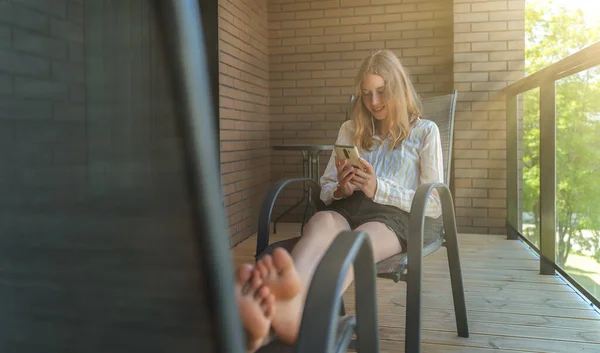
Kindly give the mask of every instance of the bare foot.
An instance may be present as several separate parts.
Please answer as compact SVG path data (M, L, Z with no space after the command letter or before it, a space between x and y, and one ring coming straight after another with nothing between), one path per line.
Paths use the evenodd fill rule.
M265 284L278 301L291 299L298 295L301 289L301 283L300 278L294 266L293 260L287 251L281 248L275 248L272 255L266 255L256 263L256 267L254 271L259 273Z
M267 286L263 285L263 281L260 277L253 275L252 266L248 265L242 265L237 269L235 291L237 304L246 333L247 349L252 352L259 348L263 340L269 332L272 317L274 313L274 308L275 298Z
M257 262L254 273L262 278L265 286L269 287L270 291L274 294L276 301L275 306L276 310L271 322L271 326L277 335L278 339L289 344L295 344L299 330L304 299L300 277L294 266L293 260L287 251L281 248L276 248L273 252L272 256L267 255Z

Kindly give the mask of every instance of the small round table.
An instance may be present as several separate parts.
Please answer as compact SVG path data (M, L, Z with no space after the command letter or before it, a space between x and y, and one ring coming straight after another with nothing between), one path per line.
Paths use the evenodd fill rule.
M319 162L320 154L324 151L331 151L335 147L332 145L314 145L295 144L291 145L273 146L273 150L278 151L300 151L303 157L303 178L310 178L314 180L318 183L320 178L320 166ZM309 205L311 204L312 198L310 186L304 188L303 196L298 202L285 211L274 220L274 233L276 233L276 224L279 219L301 204L306 200L307 202L305 207L301 230L302 233L305 224Z

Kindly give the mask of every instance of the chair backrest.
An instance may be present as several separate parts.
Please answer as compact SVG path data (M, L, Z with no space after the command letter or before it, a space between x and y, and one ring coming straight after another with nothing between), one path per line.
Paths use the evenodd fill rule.
M423 110L422 114L422 118L435 122L439 129L442 147L444 172L444 182L449 185L450 177L453 139L454 123L454 119L457 96L457 90L450 94L422 99Z
M157 1L103 1L72 1L75 10L50 43L19 29L27 45L16 48L8 36L0 36L0 46L9 59L0 70L15 85L0 95L0 291L0 351L25 353L106 352L243 352L242 332L233 294L233 270L229 254L224 213L221 207L216 145L206 73L197 0ZM6 2L0 5L8 28L45 28L56 16L56 10L26 2ZM205 168L197 169L199 155Z
M348 104L347 102L346 107L345 120L350 120L352 111L351 109L353 106L353 104L352 104L355 98L356 97L352 94L349 99Z
M430 120L436 123L440 132L441 146L442 144L444 182L449 186L450 178L453 138L454 124L454 116L457 97L456 89L453 93L441 96L429 97L422 99L422 118ZM424 243L426 246L430 244L435 248L442 244L438 241L443 237L443 225L442 216L436 219L426 218L424 232ZM432 249L426 249L427 252Z

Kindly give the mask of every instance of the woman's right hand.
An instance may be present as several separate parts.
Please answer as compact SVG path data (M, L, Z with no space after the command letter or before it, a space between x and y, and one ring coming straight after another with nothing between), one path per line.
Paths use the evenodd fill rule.
M337 171L338 187L334 195L338 198L347 197L352 195L357 188L349 182L355 174L355 168L351 165L348 164L348 160L341 160L335 155L335 160Z

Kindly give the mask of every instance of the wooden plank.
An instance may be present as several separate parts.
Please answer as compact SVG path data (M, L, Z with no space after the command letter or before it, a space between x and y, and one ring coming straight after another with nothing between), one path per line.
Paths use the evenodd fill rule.
M508 262L504 259L469 259L461 256L461 266L464 268L487 268L485 269L493 268L499 270L506 268L507 269L520 269L534 271L539 271L539 259L521 259ZM435 258L427 257L423 263L425 269L433 266L437 266L441 268L444 268L448 266L447 257L439 258Z
M519 305L526 305L541 306L549 308L589 310L594 310L586 302L582 301L580 297L565 299L557 299L553 297L547 297L534 296L535 292L530 292L529 296L507 295L509 293L497 294L491 294L479 292L465 292L465 299L469 302L493 303L498 306L510 304ZM446 295L440 296L441 291L427 291L422 293L423 302L434 302L441 305L445 305L449 307L453 307L453 300L451 295ZM389 298L393 298L402 301L405 305L406 296L406 292L393 292L377 291L380 302L385 302ZM452 294L449 291L444 293Z
M422 342L442 344L450 346L460 346L499 349L532 352L557 353L588 352L598 352L600 349L600 345L593 343L556 340L550 337L539 339L497 335L471 334L469 338L458 337L455 333L442 331L428 330L422 330ZM404 329L392 327L381 327L380 332L381 338L385 340L402 340L404 336Z
M470 270L468 269L463 269L463 279L478 279L494 281L520 281L534 283L559 284L560 285L564 284L563 280L557 276L536 276L520 271L506 271L498 272L494 271L490 272ZM430 270L426 272L423 272L423 276L440 277L448 277L448 272L440 269L441 270Z
M527 329L531 326L538 327L544 327L565 329L588 330L593 330L600 331L600 322L578 318L572 318L552 317L540 315L535 315L508 313L496 312L492 313L473 311L468 311L468 317L469 323L478 322L496 323L506 325L517 325ZM452 323L447 326L449 331L455 330L454 311L448 308L442 309L435 309L426 308L422 311L423 325L429 325L428 322L445 321ZM405 310L389 311L379 309L379 316L381 325L404 327L405 319ZM347 305L347 310L349 314L354 314L353 305Z
M463 277L463 282L467 291L471 287L494 288L503 291L509 291L513 289L540 291L565 291L574 292L574 290L564 283L559 282L549 283L529 281L526 277L519 281L510 281L507 279L502 280L496 279L486 279L479 276L477 278L467 277ZM444 291L450 288L450 282L449 275L444 275L423 274L423 290L437 290ZM381 290L388 288L393 291L396 290L395 286L387 286L395 282L388 279L379 278L377 282L379 286L384 286ZM399 282L395 285L406 286L405 282Z
M506 251L486 251L482 249L470 249L466 250L461 247L460 252L461 261L464 257L465 260L471 258L471 257L479 259L500 259L509 260L536 259L535 254L528 254L524 251L520 251L517 249L506 249ZM441 254L441 251L436 252Z
M576 293L573 289L565 283L536 283L526 282L504 281L496 281L476 279L468 279L462 279L465 286L465 290L472 288L480 291L486 289L497 291L504 291L509 292L513 290L546 292L563 292ZM434 290L444 291L449 290L451 285L449 276L424 276L422 284L424 290ZM377 281L379 288L384 291L386 290L395 291L399 290L398 285L405 289L406 283L402 281L396 283L388 279L378 278Z
M573 307L578 308L589 307L588 303L584 302L577 294L566 292L550 292L552 293L539 292L537 299L529 297L537 292L533 291L503 292L494 291L490 291L485 288L481 290L466 289L465 296L468 301L479 298L482 298L487 301L505 301L516 302L526 304L536 304L540 301L547 302L556 307ZM423 290L423 298L430 300L438 300L441 293L444 298L444 303L452 303L450 287L447 291L433 290ZM378 290L378 295L381 297L396 296L405 298L405 291L395 292L387 290ZM348 291L347 296L351 296L353 292Z
M467 264L472 263L476 264L487 261L493 261L494 263L507 265L506 260L509 259L517 264L524 263L530 263L538 261L540 260L535 257L525 256L518 254L519 255L516 259L514 252L506 254L496 252L492 254L486 254L470 253L462 250L460 254L461 263ZM430 263L447 261L447 254L442 248L440 250L424 258L424 263ZM487 268L494 268L488 265Z
M514 353L514 350L502 350L486 348L458 346L451 346L428 343L422 343L422 353L457 353ZM380 351L383 353L404 353L404 341L397 341L383 340L380 341Z
M459 248L469 250L473 249L484 248L488 251L497 250L502 251L503 249L514 248L518 248L523 250L529 252L527 248L523 247L524 243L521 241L514 241L506 240L504 237L500 238L485 235L476 237L471 237L463 235L459 235Z
M541 305L532 305L508 303L490 303L480 300L471 300L466 303L468 313L472 311L489 312L491 313L496 312L536 315L540 315L552 317L581 318L581 319L600 320L600 316L596 311L591 308L586 310L567 308L557 308ZM396 297L387 299L378 297L379 307L383 310L400 310L404 311L406 306L403 298ZM428 300L422 300L422 307L434 309L451 309L452 305L447 305L438 301ZM348 298L348 305L354 306L353 298Z
M525 327L518 325L503 323L494 323L475 321L471 320L469 323L470 334L496 335L501 336L541 339L552 338L553 340L600 344L600 331L588 328L582 329L531 326ZM443 331L456 334L456 328L455 321L451 320L440 320L438 321L425 321L423 325L423 330ZM386 327L405 328L404 321L397 322L397 326L393 320L388 323L386 319L386 324L380 327Z
M573 292L573 289L566 284L562 284L550 283L552 284L542 283L519 282L513 281L495 281L483 279L463 278L463 283L467 289L473 286L495 288L502 291L514 289L533 290L548 292L554 291L567 292ZM423 284L424 288L450 288L450 281L448 276L442 278L430 276L423 276ZM393 283L391 280L378 279L378 283L382 281ZM405 285L403 281L400 285Z
M501 270L489 267L487 268L484 267L468 266L469 262L460 263L463 274L492 274L497 273L513 275L518 277L537 278L545 280L549 279L553 282L561 282L562 280L558 275L540 275L538 271L530 269L520 268L513 269L509 268L505 268ZM448 273L449 269L447 265L442 262L438 264L430 263L424 260L423 265L423 274L432 273Z
M511 298L519 298L532 296L544 300L554 300L570 302L575 301L582 302L582 298L574 292L559 292L555 291L549 292L535 290L519 289L503 290L491 287L485 287L469 286L465 288L465 293L467 297L471 294L481 296L494 296L498 298L503 298L507 300L514 300ZM451 289L449 285L445 288L437 287L432 289L424 285L423 294L434 293L438 295L441 293L450 293ZM393 292L388 287L379 289L378 293L384 294L386 293Z
M492 243L486 244L472 243L474 244L461 244L460 250L460 254L465 254L465 256L470 256L478 258L484 258L488 255L507 256L525 259L532 259L536 257L536 254L530 252L524 249L521 244L517 243L509 244L496 244Z

